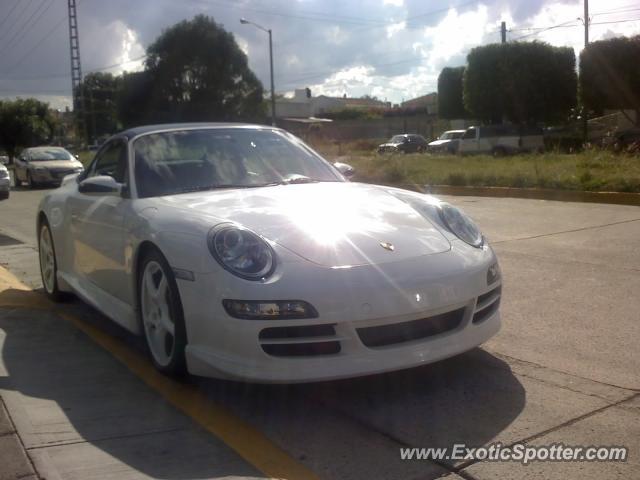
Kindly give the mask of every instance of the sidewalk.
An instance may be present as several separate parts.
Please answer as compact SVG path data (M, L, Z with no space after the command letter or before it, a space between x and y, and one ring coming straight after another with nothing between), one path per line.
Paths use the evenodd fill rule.
M102 478L135 479L159 478L170 479L193 478L262 478L261 474L221 441L210 434L159 396L135 375L66 319L62 310L53 307L44 296L27 289L5 272L0 278L0 436L0 480L32 479L81 480Z
M10 419L3 402L0 397L0 480L34 480L38 478L24 447L18 436L14 426Z

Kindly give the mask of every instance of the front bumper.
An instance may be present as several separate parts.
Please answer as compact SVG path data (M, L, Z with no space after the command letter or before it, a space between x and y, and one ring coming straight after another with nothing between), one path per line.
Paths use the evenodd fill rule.
M437 361L469 350L483 343L497 333L500 327L500 280L487 286L487 269L497 261L491 248L477 249L455 242L451 251L398 262L341 269L325 268L305 262L287 264L280 279L270 283L240 281L230 277L220 278L220 274L197 274L195 282L178 280L187 329L188 343L186 352L188 369L192 374L220 378L239 379L264 383L289 383L318 381L360 376L408 368ZM319 318L298 320L243 320L230 317L221 305L224 298L252 300L307 300L318 310ZM422 328L435 318L455 314L457 319L444 330L427 333ZM311 327L312 333L292 336L288 327ZM374 341L365 338L364 332L374 332Z
M65 177L75 173L79 173L79 171L71 169L55 170L50 169L46 169L38 170L35 169L30 171L32 180L34 182L42 184L49 184L60 185Z

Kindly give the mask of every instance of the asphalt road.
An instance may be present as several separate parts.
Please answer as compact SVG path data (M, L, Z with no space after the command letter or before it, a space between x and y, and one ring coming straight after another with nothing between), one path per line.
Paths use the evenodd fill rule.
M470 197L448 197L476 219L492 243L500 259L504 277L502 308L503 330L480 349L440 363L408 371L353 380L289 387L268 387L200 379L193 380L199 393L255 427L291 456L322 478L491 478L640 478L640 377L640 349L640 207ZM38 376L29 379L30 368L51 360L51 369L60 361L80 378L109 375L118 368L109 355L98 356L90 345L68 346L71 327L59 328L45 314L38 317L37 332L50 344L65 346L31 360L15 352L29 348L34 326L0 320L0 332L5 331L0 378L4 369L15 384L0 383L0 392L17 427L26 425L25 444L29 453L48 474L70 479L79 466L74 458L83 452L102 466L91 474L98 478L114 471L130 472L121 478L217 478L227 475L246 477L261 476L224 449L230 443L223 437L210 451L229 467L217 470L206 467L212 458L198 456L188 467L160 471L148 458L139 460L123 442L113 446L103 439L131 438L132 431L112 425L104 406L98 413L80 406L72 388L61 392ZM631 452L627 463L538 463L525 467L512 462L399 461L399 447L449 446L453 444L482 445L497 441L507 444L523 441L530 444L627 445ZM0 262L29 285L38 286L34 223L38 201L46 190L12 192L10 200L0 202L0 231L25 243L0 247ZM68 307L104 331L124 339L134 350L140 346L79 301ZM128 374L119 371L113 381L145 404L167 408L159 393L135 392ZM153 437L166 451L166 442L156 438L172 428L183 432L185 420L170 409L162 428L134 423L133 430L161 431ZM137 402L130 404L108 398L104 402L122 415L143 416ZM183 458L182 446L176 444L162 459L172 465L170 457ZM98 399L105 396L105 384L97 383L91 392ZM191 457L200 444L189 436ZM78 434L65 438L63 424ZM62 412L53 416L47 408Z

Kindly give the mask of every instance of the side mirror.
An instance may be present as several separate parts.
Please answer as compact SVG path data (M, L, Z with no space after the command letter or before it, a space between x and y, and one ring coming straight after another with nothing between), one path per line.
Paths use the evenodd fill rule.
M334 162L333 165L342 175L348 178L352 177L355 173L355 169L351 166L349 164L338 162Z
M113 177L104 175L106 176L96 176L85 179L79 183L78 188L79 192L90 195L120 195L122 190L122 184L118 183Z

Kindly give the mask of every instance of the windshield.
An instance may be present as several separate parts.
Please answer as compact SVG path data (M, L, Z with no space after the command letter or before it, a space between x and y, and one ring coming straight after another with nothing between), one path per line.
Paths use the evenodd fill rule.
M390 139L389 143L402 143L406 141L406 138L402 135L396 135Z
M157 133L143 136L134 142L136 184L140 198L219 188L242 188L257 187L278 184L318 182L334 182L342 180L330 165L293 136L275 130L229 128L225 129L211 129L185 130Z
M37 148L29 150L30 161L40 161L63 160L72 160L73 158L69 152L62 148Z
M438 138L441 140L448 140L453 138L451 132L445 132Z

